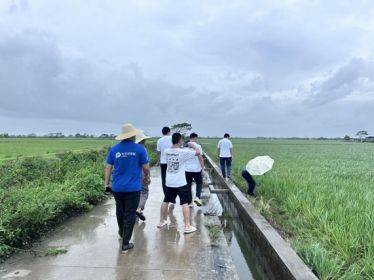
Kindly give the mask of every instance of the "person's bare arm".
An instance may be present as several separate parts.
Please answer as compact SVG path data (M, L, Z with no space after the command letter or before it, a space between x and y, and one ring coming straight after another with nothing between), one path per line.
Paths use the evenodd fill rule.
M105 172L104 170L105 175L104 184L104 188L109 187L110 187L110 180L113 168L113 165L107 164L105 168Z
M161 153L160 151L157 151L157 161L156 165L159 166L160 165Z
M195 149L196 154L194 155L198 156L202 154L201 153L199 149L193 144L190 142L188 143L188 147L193 149L194 151Z
M143 185L149 185L151 181L150 178L150 167L148 163L147 164L143 164L142 166L143 180Z
M204 160L202 156L203 155L198 155L198 157L202 170L206 169L205 168L204 164Z

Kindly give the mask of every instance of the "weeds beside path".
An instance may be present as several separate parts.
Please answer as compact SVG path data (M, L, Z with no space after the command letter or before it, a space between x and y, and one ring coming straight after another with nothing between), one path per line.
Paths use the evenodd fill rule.
M13 252L26 247L34 240L65 218L87 210L105 198L103 186L103 170L107 153L109 146L97 150L85 150L77 152L70 151L46 156L32 157L26 157L14 160L3 161L0 165L0 259L4 258ZM147 145L150 162L153 165L156 161L155 143L150 141Z
M90 208L104 198L102 178L104 157L107 149L78 153L68 152L60 154L53 158L36 157L5 162L0 167L0 257L4 257L18 248L23 248L55 224L67 217Z

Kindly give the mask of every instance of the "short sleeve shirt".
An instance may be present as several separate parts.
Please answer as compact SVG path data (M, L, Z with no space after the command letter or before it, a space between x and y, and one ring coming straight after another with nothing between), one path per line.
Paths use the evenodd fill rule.
M195 156L187 161L185 166L186 172L200 172L202 169L199 159L197 156ZM200 152L201 155L203 153L201 145L198 144L194 142L189 142L193 144Z
M176 188L181 187L187 185L186 177L185 173L186 171L185 166L187 161L197 156L195 150L188 148L170 148L165 150L165 156L167 165L166 178L166 186L172 188Z
M161 137L157 142L157 151L161 153L160 158L160 163L162 164L166 164L165 153L164 153L166 149L171 148L172 144L172 140L170 135L168 135Z
M124 140L111 148L107 156L106 163L114 166L112 177L112 188L113 192L133 192L141 190L142 166L143 165L149 162L146 149L141 145L128 140Z
M230 148L231 150L233 147L232 142L228 139L226 138L222 138L218 143L217 148L221 149L220 150L219 158L220 157L227 158L232 157Z

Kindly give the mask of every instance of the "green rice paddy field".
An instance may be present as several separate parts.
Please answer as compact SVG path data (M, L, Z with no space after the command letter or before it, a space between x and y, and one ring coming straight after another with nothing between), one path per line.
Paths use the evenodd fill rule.
M71 139L67 138L63 139L43 138L0 138L0 162L6 160L22 157L46 155L52 155L63 152L68 151L81 151L86 150L99 149L105 146L113 145L114 141L113 140L103 139Z
M275 161L273 170L263 176L255 176L258 186L257 191L258 197L252 200L260 211L290 240L292 246L312 270L322 279L374 279L374 144L368 143L348 143L336 141L234 139L233 180L245 191L246 186L240 174L248 160L258 155L270 155ZM206 151L217 161L216 151L217 139L201 139Z
M273 170L263 176L256 176L258 198L252 200L258 208L285 237L289 239L294 249L321 279L374 279L374 144L366 143L347 143L335 141L275 140L233 139L234 148L233 169L233 179L242 189L246 189L244 181L240 177L241 170L249 159L259 155L270 155L275 161ZM20 139L0 139L0 161L38 155L49 156L66 151L81 151L97 149L114 144L113 140L87 139L63 139L24 138ZM205 149L216 161L216 145L219 139L200 139ZM149 152L155 149L154 145L150 145Z

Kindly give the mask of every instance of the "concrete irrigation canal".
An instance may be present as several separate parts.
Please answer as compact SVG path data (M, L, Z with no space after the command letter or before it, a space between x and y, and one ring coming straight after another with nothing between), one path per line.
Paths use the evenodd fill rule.
M117 231L114 200L110 199L87 213L67 220L28 251L16 254L0 265L0 279L106 279L262 279L316 279L312 273L278 234L253 207L234 185L223 180L213 162L207 158L211 182L209 188L204 188L203 197L205 205L191 209L193 222L199 230L191 235L183 235L183 217L179 204L169 214L169 225L161 230L156 227L159 220L159 210L163 195L158 168L152 169L152 183L150 187L150 194L145 211L146 223L140 222L135 225L133 238L135 249L125 254L121 254ZM47 252L51 248L66 248L67 253L45 256L39 252Z

